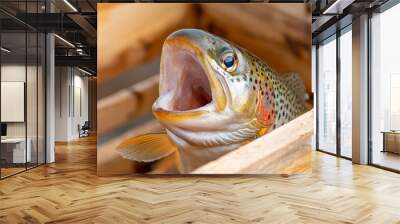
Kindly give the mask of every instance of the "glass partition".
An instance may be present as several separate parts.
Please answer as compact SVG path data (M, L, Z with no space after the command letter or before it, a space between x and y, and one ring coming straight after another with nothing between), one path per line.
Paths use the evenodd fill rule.
M349 158L353 157L352 156L352 38L351 25L342 32L339 40L340 42L340 79L340 155Z
M317 56L317 103L317 129L318 133L317 146L319 150L349 159L352 157L352 26L349 25L338 32L318 45Z
M0 70L0 91L1 95L0 100L1 141L0 148L0 177L1 179L37 166L38 165L45 163L45 60L46 57L45 48L46 41L45 34L1 12L0 13L0 19L6 19L8 24L0 22L0 47L1 45ZM43 5L43 1L35 1L28 2L28 7L25 1L20 1L17 5L20 13L27 12L31 13L42 12L42 8L39 9L39 2ZM6 4L1 1L0 6Z
M28 151L26 136L27 131L26 114L26 93L27 87L26 83L27 73L26 60L27 62L26 32L11 32L7 33L3 32L1 35L1 45L2 49L1 56L1 108L1 127L2 131L1 142L1 173L2 177L6 177L22 171L26 170L26 163L31 161L31 152L28 145Z
M318 115L318 149L324 151L331 153L336 153L336 75L336 36L333 36L326 41L320 44L318 48L318 61L317 59L318 67Z

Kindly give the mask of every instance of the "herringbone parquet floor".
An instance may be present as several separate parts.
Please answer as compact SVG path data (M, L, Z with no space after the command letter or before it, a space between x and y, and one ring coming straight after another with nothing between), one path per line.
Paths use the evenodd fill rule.
M348 161L320 153L314 153L313 174L296 175L288 177L276 176L200 176L178 177L174 176L140 177L96 177L96 149L94 138L86 138L85 140L57 146L57 163L40 167L7 179L0 181L0 223L179 223L374 223L400 223L400 175L372 167L353 165Z

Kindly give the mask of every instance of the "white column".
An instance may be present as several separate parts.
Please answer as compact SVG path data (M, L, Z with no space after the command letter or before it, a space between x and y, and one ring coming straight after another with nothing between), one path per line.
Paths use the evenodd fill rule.
M363 164L368 164L368 15L361 15L360 17L353 19L352 28L353 33L352 36L352 68L353 72L352 87L352 93L353 97L352 102L352 159L354 163Z
M55 147L54 143L55 129L55 49L54 34L47 34L46 39L46 64L47 62L46 69L46 147L46 163L51 163L55 161Z

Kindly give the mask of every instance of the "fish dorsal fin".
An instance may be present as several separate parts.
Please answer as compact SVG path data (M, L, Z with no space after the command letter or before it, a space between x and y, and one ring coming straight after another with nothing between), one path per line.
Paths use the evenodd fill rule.
M152 133L148 134L145 134L130 138L124 141L117 147L117 151L123 158L140 162L152 162L163 158L171 154L176 150L176 146L172 144L168 137L166 133Z
M283 74L282 77L288 88L293 90L293 91L296 95L300 101L305 102L309 97L307 92L306 91L304 83L299 74L295 73L285 73L287 74Z

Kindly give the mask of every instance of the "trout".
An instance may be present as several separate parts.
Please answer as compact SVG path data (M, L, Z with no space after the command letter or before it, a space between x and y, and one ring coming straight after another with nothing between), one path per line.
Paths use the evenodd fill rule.
M168 36L164 43L161 56L159 90L159 96L153 105L152 110L155 117L166 130L162 133L150 133L134 137L121 143L117 149L121 156L127 159L143 162L152 162L168 156L177 151L181 159L182 168L181 172L189 172L204 164L232 151L258 137L268 133L304 113L306 109L307 94L302 80L297 73L279 74L264 62L247 50L219 37L199 29L181 29Z

